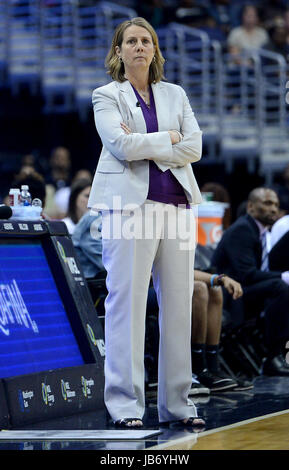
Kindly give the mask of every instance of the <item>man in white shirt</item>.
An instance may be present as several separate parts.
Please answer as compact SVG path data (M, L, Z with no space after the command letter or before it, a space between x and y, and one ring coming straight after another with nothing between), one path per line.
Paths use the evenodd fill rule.
M270 235L270 243L271 245L269 255L269 262L271 270L283 271L287 271L289 268L289 202L288 197L280 196L280 209L279 214L280 216L277 221L273 224ZM283 273L283 278L285 275Z

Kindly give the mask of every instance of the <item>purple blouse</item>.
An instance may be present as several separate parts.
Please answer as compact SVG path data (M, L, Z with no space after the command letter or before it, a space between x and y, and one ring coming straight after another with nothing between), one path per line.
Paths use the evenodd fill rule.
M151 159L149 162L149 188L147 198L151 200L175 205L182 204L188 205L188 201L182 186L175 177L170 170L162 171L157 166ZM158 132L158 124L156 110L152 89L150 85L150 107L148 107L140 95L134 87L133 88L143 113L148 133Z

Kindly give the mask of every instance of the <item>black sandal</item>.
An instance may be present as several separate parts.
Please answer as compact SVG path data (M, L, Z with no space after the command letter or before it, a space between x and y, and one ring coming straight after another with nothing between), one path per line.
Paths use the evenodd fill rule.
M115 421L114 422L115 427L122 429L135 429L142 428L143 426L142 420L139 418L125 418ZM139 421L142 423L140 424L133 424L132 425L133 421Z

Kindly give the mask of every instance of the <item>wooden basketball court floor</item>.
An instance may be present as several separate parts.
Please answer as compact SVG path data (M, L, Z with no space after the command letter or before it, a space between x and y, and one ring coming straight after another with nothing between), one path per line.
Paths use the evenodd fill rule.
M289 410L283 411L256 418L254 418L211 430L202 432L194 436L190 436L179 438L155 447L154 450L188 450L193 451L202 450L233 450L237 451L242 450L289 450Z
M115 437L106 439L99 438L99 433L114 429L108 421L106 412L90 413L55 419L22 427L22 431L35 431L35 435L32 441L29 437L18 440L11 438L4 440L0 440L0 451L29 450L60 450L103 451L112 453L116 451L144 451L154 453L182 451L190 451L194 456L194 451L230 450L234 451L253 450L289 450L289 377L271 377L259 376L254 381L254 388L243 392L232 391L204 396L192 397L197 407L199 415L206 419L206 428L197 433L190 430L175 430L159 426L157 415L156 398L152 397L147 400L146 414L144 418L145 430L161 431L155 435L139 439L134 433L128 438ZM78 437L72 439L66 438L43 438L43 430L68 430L79 431ZM37 437L38 431L42 431L42 436Z

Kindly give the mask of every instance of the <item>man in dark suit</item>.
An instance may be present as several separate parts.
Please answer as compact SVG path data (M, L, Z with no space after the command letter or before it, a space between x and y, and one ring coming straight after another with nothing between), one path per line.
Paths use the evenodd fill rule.
M267 375L284 375L289 376L289 365L285 359L285 347L289 337L289 272L270 271L268 265L268 256L265 244L262 248L263 241L268 240L268 230L278 217L279 200L277 194L273 190L265 188L256 188L248 195L247 211L246 215L239 217L224 233L217 247L213 257L212 264L219 272L224 272L239 282L243 289L243 305L244 319L264 313L265 335L268 356L263 365L263 373Z

